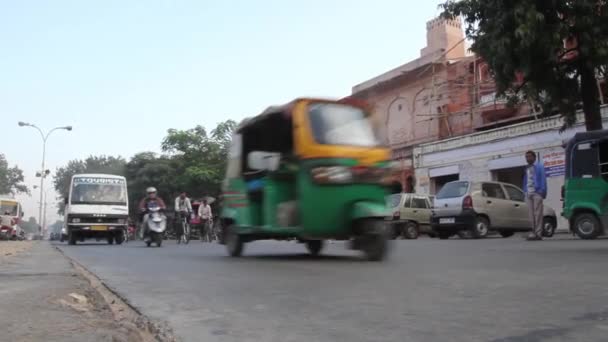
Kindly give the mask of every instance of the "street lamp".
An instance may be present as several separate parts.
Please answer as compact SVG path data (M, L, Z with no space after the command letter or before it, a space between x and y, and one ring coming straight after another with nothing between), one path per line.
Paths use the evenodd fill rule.
M39 225L42 224L43 216L43 211L44 181L45 177L50 173L45 170L46 144L47 140L51 133L57 130L64 130L71 131L73 126L66 126L56 127L52 129L46 134L36 125L20 121L18 124L21 127L30 127L35 128L39 132L43 142L42 158L40 176L41 179L40 184L40 196L39 215L38 219Z

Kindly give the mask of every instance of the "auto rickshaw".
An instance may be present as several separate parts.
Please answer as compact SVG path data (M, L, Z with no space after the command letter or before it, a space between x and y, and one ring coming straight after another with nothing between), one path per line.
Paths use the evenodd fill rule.
M386 178L390 175L389 150L379 142L364 107L342 101L311 99L297 99L286 105L269 108L260 115L243 121L237 128L232 141L226 175L223 185L221 217L223 235L222 240L231 256L240 256L245 243L262 239L295 240L305 244L312 256L320 253L325 240L349 240L351 248L363 251L369 261L379 261L385 257L388 245L384 218L387 214L385 199L387 192Z
M571 231L582 239L593 239L605 234L608 226L608 130L593 131L577 133L567 144L565 150L565 181L562 191L563 209L562 216L569 220Z

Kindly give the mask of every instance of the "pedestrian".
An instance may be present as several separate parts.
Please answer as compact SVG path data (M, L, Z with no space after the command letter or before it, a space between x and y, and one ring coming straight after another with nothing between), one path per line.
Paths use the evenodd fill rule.
M547 193L547 186L545 172L543 165L539 162L537 162L537 157L535 151L528 151L525 155L527 163L523 183L524 190L526 194L526 201L528 206L529 216L532 226L532 230L527 239L529 241L533 241L542 240L543 232L543 213L544 209L543 205L543 201L546 197Z

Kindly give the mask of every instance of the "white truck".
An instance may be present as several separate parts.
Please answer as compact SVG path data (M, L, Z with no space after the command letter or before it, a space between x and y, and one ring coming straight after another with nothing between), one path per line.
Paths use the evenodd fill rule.
M76 174L72 178L68 197L65 201L65 224L63 233L69 244L74 246L78 241L82 242L86 239L106 240L110 244L122 244L125 239L129 215L127 185L125 177L106 174Z

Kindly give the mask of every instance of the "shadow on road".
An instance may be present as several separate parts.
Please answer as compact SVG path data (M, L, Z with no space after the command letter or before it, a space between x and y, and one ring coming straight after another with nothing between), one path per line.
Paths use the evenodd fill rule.
M307 254L262 254L258 255L245 256L240 259L260 260L265 261L283 261L288 262L301 261L305 262L312 261L318 261L341 262L360 262L364 260L360 257L343 255L324 255L314 256Z

